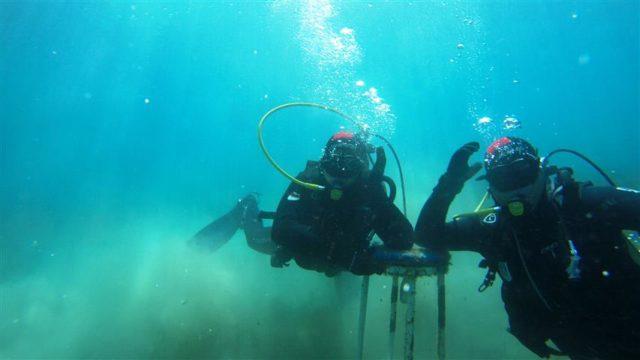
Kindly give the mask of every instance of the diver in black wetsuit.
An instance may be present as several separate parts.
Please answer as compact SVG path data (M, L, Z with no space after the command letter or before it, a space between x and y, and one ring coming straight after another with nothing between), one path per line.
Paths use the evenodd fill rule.
M412 247L412 226L386 194L382 183L385 158L383 149L378 147L376 163L370 171L368 164L369 145L358 136L348 132L338 132L327 142L321 162L308 162L307 167L297 178L305 182L321 185L325 187L324 191L311 190L294 183L289 186L279 204L273 224L271 237L279 247L272 259L272 265L278 267L283 266L292 258L303 268L323 272L330 277L344 270L360 275L384 272L384 267L372 259L374 251L370 243L373 233L377 234L388 248L405 250Z
M446 172L441 178L423 208L416 226L416 242L434 251L472 251L480 253L489 269L483 288L490 285L497 271L503 280L502 296L509 319L510 331L522 344L541 357L548 357L552 354L565 354L574 359L640 359L640 267L637 262L638 250L629 244L622 231L640 231L640 192L613 187L599 187L573 181L568 170L559 170L554 178L541 162L535 149L521 138L500 138L488 148L484 161L491 194L497 205L491 209L455 217L451 222L444 223L449 205L467 181L481 168L480 164L468 165L468 158L479 149L478 143L468 143L453 155ZM549 346L546 341L551 339L560 351Z
M359 275L384 272L384 266L373 259L374 248L370 246L373 233L377 234L389 249L406 250L412 247L412 226L386 194L383 183L383 175L386 159L382 148L376 149L376 164L369 170L369 145L360 137L348 132L338 132L327 142L321 162L309 161L305 170L298 176L298 180L323 186L325 190L311 190L292 183L283 196L277 209L272 228L263 225L256 195L250 194L239 200L234 208L199 231L189 242L213 252L229 241L239 228L243 228L247 243L252 249L272 256L271 263L273 267L284 267L293 258L301 268L319 271L331 276L345 270Z

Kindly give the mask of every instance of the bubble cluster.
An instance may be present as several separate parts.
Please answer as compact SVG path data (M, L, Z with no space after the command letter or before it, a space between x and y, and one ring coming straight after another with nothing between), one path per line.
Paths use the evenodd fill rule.
M521 122L516 116L512 115L505 115L502 121L495 121L490 116L485 116L478 118L474 124L474 129L484 136L486 138L490 139L494 139L505 135L505 133L521 128Z
M473 126L475 130L481 134L486 138L491 138L496 131L496 127L494 123L492 118L487 116L479 117L475 122Z
M380 104L382 102L382 98L379 98L377 89L373 87L372 87L364 93L362 94L366 97L370 99L370 101L371 101L376 104Z
M513 116L506 116L504 120L503 121L503 129L508 130L512 130L517 129L521 127L521 124L519 120Z
M361 57L360 49L355 39L355 34L353 29L346 27L342 27L339 32L334 31L329 21L336 13L331 2L327 0L312 0L301 2L300 20L300 31L298 38L305 53L313 57L318 63L321 66L352 64L360 63Z
M345 27L340 30L340 32L341 34L346 35L353 35L353 29L352 29Z
M492 119L490 117L484 116L486 117L482 117L477 120L477 124L480 125L488 124L492 122Z
M338 10L331 0L307 0L305 1L277 2L273 5L278 8L288 7L288 13L295 13L299 18L299 28L297 39L304 53L305 66L309 69L311 79L308 83L309 90L312 92L311 99L336 108L349 115L359 123L360 127L368 127L374 132L388 135L392 134L395 126L395 118L390 105L380 96L377 88L366 85L365 80L357 74L363 55L362 51L357 41L357 30L346 24L338 24Z

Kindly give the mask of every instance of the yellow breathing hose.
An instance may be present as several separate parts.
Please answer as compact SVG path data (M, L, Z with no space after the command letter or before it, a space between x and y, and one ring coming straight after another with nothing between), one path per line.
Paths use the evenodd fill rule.
M485 203L489 196L489 192L487 191L486 191L482 199L474 211L474 212L478 212L482 207L484 203Z
M306 188L313 190L325 190L324 186L319 185L302 181L291 175L278 165L266 148L264 142L262 133L263 131L263 126L267 118L276 112L291 107L312 107L317 108L331 112L354 124L357 126L359 125L351 118L338 110L325 105L307 102L292 102L290 103L286 103L273 108L264 114L261 118L258 124L258 139L260 147L261 148L269 163L280 173L294 183Z

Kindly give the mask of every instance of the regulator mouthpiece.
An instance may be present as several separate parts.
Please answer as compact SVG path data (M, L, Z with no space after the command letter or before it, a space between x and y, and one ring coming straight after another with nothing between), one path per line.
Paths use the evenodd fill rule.
M335 189L331 189L330 194L330 199L334 201L336 201L340 200L343 194L343 191L340 189L333 188Z
M522 201L515 201L513 202L508 203L508 209L511 215L518 217L523 215L525 211L525 207Z

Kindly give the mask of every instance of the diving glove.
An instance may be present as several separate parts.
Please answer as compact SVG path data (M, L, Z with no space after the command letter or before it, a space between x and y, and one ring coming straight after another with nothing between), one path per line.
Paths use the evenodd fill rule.
M378 182L382 181L386 165L386 155L383 147L377 147L375 151L376 151L376 160L372 168L369 179L374 182Z
M457 194L462 188L465 182L471 178L482 168L482 164L478 162L469 165L468 162L471 155L479 150L479 142L469 142L461 147L452 155L446 172L440 179L439 186L443 186L450 192Z
M278 246L275 251L271 256L270 262L272 267L279 268L288 267L290 262L293 258L293 256L288 250L281 246Z
M558 350L548 346L545 339L532 339L515 335L521 343L531 351L537 355L542 358L548 358L552 355L559 356L566 356L566 354Z

